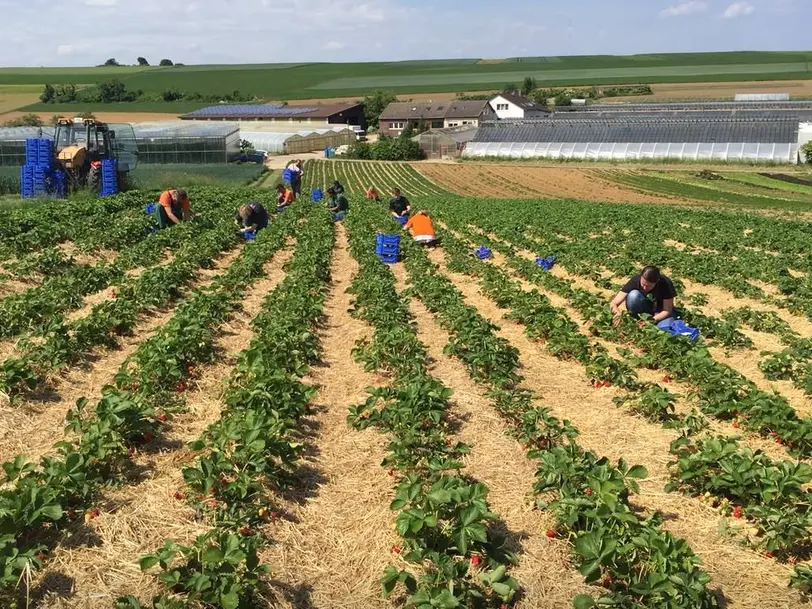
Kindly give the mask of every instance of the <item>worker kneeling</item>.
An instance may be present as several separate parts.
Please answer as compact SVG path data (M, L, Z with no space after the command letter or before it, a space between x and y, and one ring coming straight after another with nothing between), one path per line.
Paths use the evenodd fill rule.
M619 325L622 312L619 306L625 301L626 309L634 318L638 318L641 314L650 314L659 329L668 330L673 322L677 320L678 313L674 305L676 291L670 278L662 274L656 266L646 266L639 275L632 277L621 289L609 305L614 317L614 326Z
M248 232L258 231L267 227L269 222L269 217L267 212L260 202L255 201L242 205L239 209L235 221L238 225L242 224L241 232L245 233Z
M180 223L182 221L188 221L192 219L193 215L190 208L190 202L187 193L183 189L166 190L160 195L159 204L156 211L159 225L161 229Z
M437 244L437 240L433 223L425 210L421 210L417 212L408 220L403 228L411 234L416 242L422 245L432 246Z

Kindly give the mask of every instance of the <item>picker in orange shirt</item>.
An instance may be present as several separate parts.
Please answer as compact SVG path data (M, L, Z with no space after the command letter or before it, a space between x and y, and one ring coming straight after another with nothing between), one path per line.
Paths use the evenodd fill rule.
M190 207L190 202L187 193L181 189L165 190L160 196L157 210L159 225L160 228L165 228L174 224L178 224L182 221L189 221L192 217L192 213Z
M277 191L278 194L277 199L277 207L284 207L289 205L293 203L295 199L295 195L291 189L287 189L283 184L277 184Z
M404 229L410 232L417 243L425 245L435 245L437 240L434 227L432 221L425 210L420 210L411 217L404 226Z

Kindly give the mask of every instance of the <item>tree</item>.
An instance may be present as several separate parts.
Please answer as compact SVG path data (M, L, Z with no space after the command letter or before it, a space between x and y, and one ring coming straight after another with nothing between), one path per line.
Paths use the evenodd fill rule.
M32 127L39 127L43 126L43 121L37 114L29 113L18 118L7 121L4 126L9 127L21 127L25 126Z
M368 127L378 128L380 115L389 104L397 100L397 96L392 92L380 90L376 90L371 95L365 96L363 100L365 117L367 121Z
M806 163L812 163L812 141L809 141L801 146L801 152L803 156Z
M170 102L179 100L184 98L184 94L178 90L173 88L174 89L169 89L165 90L162 94L162 99L166 102Z
M142 57L138 57L137 60L138 65L143 66L149 66L149 63L146 58Z
M116 60L115 58L110 58L105 61L104 65L107 66L118 66L119 64Z
M171 59L161 59L159 63L159 66L172 66L174 65Z
M42 93L40 96L40 100L44 103L48 103L52 101L54 97L55 91L53 86L49 84L46 84Z
M517 91L517 87L515 83L508 83L503 86L502 92L505 93L512 93L516 91Z
M537 87L536 82L532 77L528 76L529 77L525 77L521 90L522 96L527 96L531 94Z

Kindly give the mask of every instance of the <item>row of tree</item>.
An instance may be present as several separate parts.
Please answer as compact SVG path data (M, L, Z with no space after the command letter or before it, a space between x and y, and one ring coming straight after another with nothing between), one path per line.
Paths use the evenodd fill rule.
M171 66L175 65L180 66L185 65L181 63L175 63L170 59L165 58L160 60L158 66ZM122 65L114 58L109 58L101 65L108 66L118 66ZM136 61L138 66L150 66L150 64L146 58L142 57L138 57Z
M181 91L173 88L165 90L161 93L147 93L140 89L136 90L128 89L124 83L117 79L112 79L87 88L78 88L73 84L46 84L40 98L43 103L101 103L138 102L163 102L185 101L216 102L223 101L234 102L255 101L255 96L242 93L238 90L222 94L205 94Z

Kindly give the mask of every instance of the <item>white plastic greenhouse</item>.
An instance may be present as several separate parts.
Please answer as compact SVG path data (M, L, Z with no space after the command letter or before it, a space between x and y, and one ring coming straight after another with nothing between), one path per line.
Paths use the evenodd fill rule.
M345 144L350 144L356 141L355 132L345 125L332 128L304 130L293 133L279 133L264 131L252 131L240 130L241 139L248 141L253 145L256 150L263 150L271 154L295 154L324 149L328 146L335 147Z
M462 153L464 157L475 158L479 157L576 159L591 160L622 160L653 159L739 161L752 161L793 163L797 161L798 143L613 143L531 142L469 142Z

